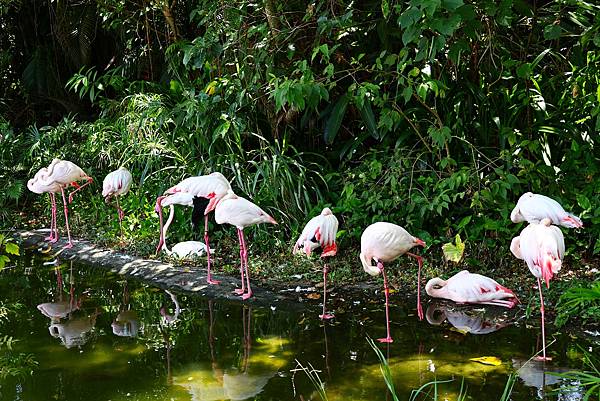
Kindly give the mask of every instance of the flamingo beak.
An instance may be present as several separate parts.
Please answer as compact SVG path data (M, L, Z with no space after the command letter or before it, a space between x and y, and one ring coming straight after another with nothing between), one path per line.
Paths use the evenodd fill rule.
M426 243L422 240L418 238L415 238L415 244L423 247L426 247Z

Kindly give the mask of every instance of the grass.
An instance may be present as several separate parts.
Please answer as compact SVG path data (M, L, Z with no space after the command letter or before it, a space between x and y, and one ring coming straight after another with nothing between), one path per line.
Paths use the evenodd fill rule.
M554 391L568 390L585 387L586 391L583 397L583 401L596 400L600 400L600 361L585 350L582 349L584 356L583 358L584 370L580 371L571 371L564 373L550 373L563 378L571 382L578 382L578 386L572 386L562 387ZM592 398L595 394L597 398Z

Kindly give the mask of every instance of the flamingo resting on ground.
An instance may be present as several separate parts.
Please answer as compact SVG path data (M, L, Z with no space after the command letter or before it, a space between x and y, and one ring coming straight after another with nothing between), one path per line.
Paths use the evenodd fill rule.
M128 193L132 183L132 174L124 167L120 167L120 168L110 173L104 178L102 195L105 199L105 202L108 203L111 197L115 196L121 233L121 237L123 237L123 232L122 221L125 214L119 204L119 197Z
M208 230L208 213L214 210L219 200L223 198L231 188L229 181L220 173L216 172L208 175L192 177L186 179L166 191L163 196L158 197L156 203L156 210L159 215L161 223L160 230L161 237L157 249L157 253L161 250L164 239L164 235L162 221L162 207L171 204L176 204L193 207L192 222L195 229L199 225L201 217L204 214L204 241L206 246L207 258L207 282L210 284L219 284L219 281L211 279L211 263ZM172 214L175 209L171 209ZM207 200L208 202L204 207Z
M243 232L244 228L255 224L266 223L277 224L277 222L259 207L246 199L238 196L231 189L217 204L215 211L215 219L218 224L229 224L233 225L237 228L240 247L241 266L240 267L242 288L234 290L238 295L242 295L244 301L252 296L252 291L250 286L247 254L248 254ZM246 279L246 284L244 281L244 274Z
M511 213L511 220L515 223L526 221L530 223L538 223L545 218L549 218L553 224L569 228L579 228L584 226L580 218L572 214L566 212L558 202L546 196L527 192L520 197L515 207Z
M169 206L170 212L166 222L162 228L161 240L157 252L161 250L165 251L169 256L173 256L179 259L190 257L201 256L207 252L207 248L204 243L197 241L186 241L175 244L170 251L166 243L167 231L171 224L174 217L175 211L174 204L180 204L188 206L192 203L192 196L184 193L179 193L165 198L161 206ZM161 225L162 227L162 213L160 213ZM184 200L189 199L189 204Z
M298 253L301 246L308 257L311 252L318 247L322 248L321 258L333 256L337 253L337 246L335 241L338 228L338 220L329 208L324 208L319 216L314 217L308 222L294 246L293 253ZM323 314L319 316L322 320L332 319L334 315L326 313L327 278L328 266L324 262L323 271L323 281L324 285L323 302Z
M521 231L520 236L513 238L510 248L512 253L519 259L523 259L531 272L537 279L540 298L540 306L543 344L543 355L542 360L551 360L546 357L545 332L544 303L542 292L542 285L541 278L545 281L548 288L550 280L560 270L565 249L563 234L559 228L552 225L551 218L543 218L539 224L534 223L530 224Z
M417 312L420 320L422 320L424 315L420 301L420 281L422 262L422 257L408 252L412 248L416 246L426 247L425 242L418 238L412 236L403 228L395 224L384 222L377 222L367 227L364 231L361 237L361 250L360 257L364 270L369 274L373 276L383 274L386 303L386 319L387 337L378 340L381 342L385 342L389 343L393 341L390 335L389 318L389 290L388 283L383 264L385 262L390 262L402 255L406 254L417 259L419 268L418 270L417 293L418 297L417 304ZM376 260L376 265L372 265L372 260Z
M52 163L45 169L40 170L41 172L37 179L38 184L44 188L52 188L52 193L55 188L55 184L59 186L63 198L63 202L66 226L68 235L68 242L65 248L72 248L73 245L70 234L70 229L68 221L68 206L63 189L69 185L71 185L77 188L68 195L68 203L72 203L73 195L94 181L81 168L74 163L69 161L57 159L53 159ZM85 179L87 182L80 186L77 182Z
M484 304L512 308L519 302L512 290L502 286L494 280L488 277L463 270L453 276L447 280L443 280L437 277L430 280L426 285L425 289L427 294L432 297L449 299L457 303L467 303Z

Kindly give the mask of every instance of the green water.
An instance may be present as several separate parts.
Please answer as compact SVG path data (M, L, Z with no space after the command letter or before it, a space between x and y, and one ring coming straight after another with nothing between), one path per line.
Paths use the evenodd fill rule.
M0 322L0 338L7 334L16 340L9 349L2 343L2 377L0 381L0 400L199 400L321 400L304 371L297 370L297 362L313 366L324 383L329 400L379 401L392 399L381 376L378 358L365 338L385 336L384 313L381 299L346 302L340 292L333 299L338 307L336 320L323 326L314 311L301 313L215 302L183 294L175 294L96 269L63 263L59 268L23 261L18 266L4 271L0 276L1 301L10 311ZM439 325L418 321L413 314L413 305L393 305L391 309L393 344L378 346L388 358L399 400L407 400L413 390L432 380L452 380L438 386L438 400L455 400L463 383L470 400L499 400L508 376L534 353L539 345L539 329L522 323L503 325L513 320L513 315L487 315L487 324L474 317L467 322L460 312L446 311L447 317L460 327L455 330L447 320ZM558 381L555 377L544 375L542 364L530 363L521 369L511 400L551 399L582 400L581 391L550 393L551 387L542 390L541 384ZM556 341L551 347L554 360L546 369L557 371L580 366L577 341L566 335L555 335ZM479 356L495 356L503 360L500 366L486 366L468 360ZM442 321L443 304L428 304L430 321ZM464 334L468 326L490 334ZM55 318L46 317L37 306L46 303L41 309ZM32 375L25 367L31 365Z

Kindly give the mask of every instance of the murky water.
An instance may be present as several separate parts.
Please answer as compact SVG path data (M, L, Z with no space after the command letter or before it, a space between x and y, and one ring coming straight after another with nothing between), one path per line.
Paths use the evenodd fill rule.
M278 309L247 307L237 304L219 303L180 294L174 294L95 269L64 263L58 268L23 261L18 267L4 271L0 276L1 300L10 311L0 322L0 338L7 334L17 341L9 347L1 340L0 400L201 400L321 400L315 387L298 365L312 366L324 383L329 400L381 401L393 399L386 389L377 356L367 341L367 335L376 338L385 335L383 301L365 302L338 311L334 322L323 325L314 313L293 313ZM509 373L523 364L539 347L539 329L512 323L513 317L503 313L495 316L481 310L448 309L444 304L428 304L428 321L418 322L411 305L392 306L394 344L377 346L388 358L399 400L408 400L412 391L433 380L446 381L437 387L438 400L456 400L462 385L471 400L499 400ZM559 379L544 372L542 364L531 362L521 369L511 397L513 401L540 399L582 400L582 391L550 393L551 387L543 389L543 384L557 383ZM558 334L552 348L555 359L545 370L564 372L569 366L580 367L575 339ZM503 360L500 366L487 366L468 360L479 356L495 356ZM428 395L416 399L433 399L433 387ZM26 373L28 365L34 374Z

